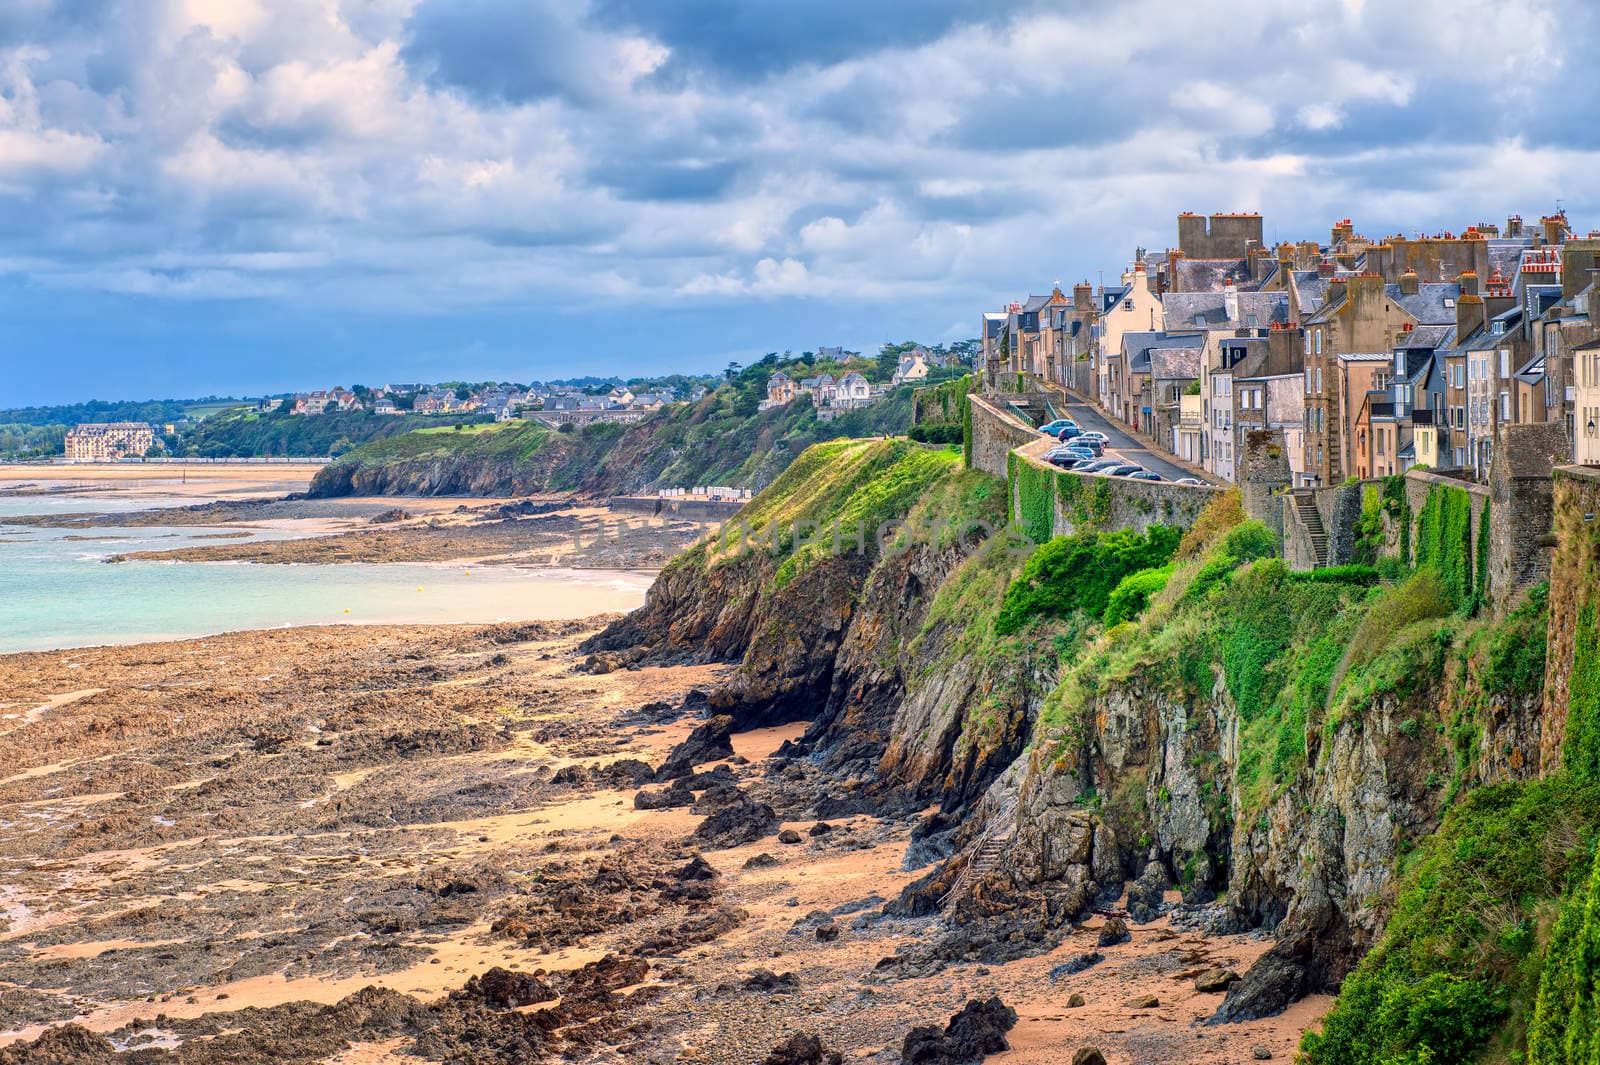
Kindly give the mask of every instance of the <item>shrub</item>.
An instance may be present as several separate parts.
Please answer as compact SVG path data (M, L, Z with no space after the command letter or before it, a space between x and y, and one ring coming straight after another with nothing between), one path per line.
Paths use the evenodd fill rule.
M915 441L933 444L950 444L962 442L964 437L962 424L948 423L950 424L919 424L911 426L908 432L909 438Z
M1538 967L1523 964L1534 939L1529 934L1538 910L1567 895L1578 878L1588 873L1590 848L1600 815L1600 790L1558 777L1526 784L1491 785L1474 790L1452 808L1439 831L1422 845L1415 865L1404 880L1383 938L1347 979L1320 1032L1307 1033L1301 1044L1307 1065L1383 1065L1422 1062L1468 1062L1474 1060L1504 1019L1530 1007L1538 994L1545 1001L1542 1030L1538 1010L1529 1043L1529 1065L1565 1065L1590 1057L1540 1056L1565 1028L1567 988L1577 984L1554 974L1541 982ZM1559 927L1545 968L1561 970L1563 934ZM1570 935L1575 920L1564 917Z
M1222 541L1221 550L1242 563L1276 555L1278 546L1276 534L1260 521L1250 520L1236 526L1227 532Z
M1103 624L1108 628L1126 621L1134 620L1144 612L1151 598L1164 589L1173 572L1173 565L1169 563L1161 567L1142 570L1124 577L1110 594L1103 617Z
M1405 583L1379 593L1358 625L1349 643L1343 670L1358 669L1371 663L1385 650L1391 646L1400 631L1419 621L1442 617L1450 613L1451 606L1445 595L1439 575L1432 568L1419 570Z
M1417 524L1416 566L1431 567L1437 571L1445 594L1453 609L1466 613L1474 607L1473 559L1471 549L1472 521L1472 497L1464 488L1434 484L1430 488Z
M1002 635L1013 634L1038 617L1064 617L1078 609L1099 617L1105 613L1110 595L1124 577L1140 570L1162 566L1171 558L1180 537L1179 529L1159 525L1150 527L1143 536L1127 531L1112 533L1086 533L1052 539L1034 552L1016 580L1007 589L995 630Z
M1381 573L1379 569L1371 566L1355 564L1349 564L1290 574L1296 582L1311 583L1342 584L1357 586L1368 586L1378 583Z
M1563 907L1545 956L1533 1018L1528 1028L1528 1065L1592 1065L1600 1040L1595 1028L1600 1014L1600 914L1600 854L1596 855L1585 889L1574 893Z

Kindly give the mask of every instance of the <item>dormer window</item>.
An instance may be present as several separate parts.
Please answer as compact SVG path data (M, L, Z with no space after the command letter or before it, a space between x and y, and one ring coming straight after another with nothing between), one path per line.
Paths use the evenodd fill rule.
M1455 299L1446 297L1443 301L1443 305L1445 309L1452 309L1455 307L1456 303Z
M1494 335L1502 335L1505 331L1505 322L1497 320L1492 323L1491 332Z

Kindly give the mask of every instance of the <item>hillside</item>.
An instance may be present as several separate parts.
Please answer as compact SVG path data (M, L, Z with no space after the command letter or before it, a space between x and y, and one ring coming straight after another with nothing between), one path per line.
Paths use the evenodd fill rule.
M937 864L886 911L945 916L942 928L877 969L917 974L958 962L993 964L1052 949L1095 907L1123 896L1135 925L1155 919L1173 889L1186 925L1223 931L1270 930L1274 944L1220 999L1212 1024L1272 1016L1308 994L1343 990L1323 1028L1303 1040L1309 1064L1488 1061L1593 1062L1600 818L1594 531L1558 508L1556 577L1565 606L1540 584L1507 613L1491 614L1456 488L1436 488L1421 511L1386 514L1379 536L1397 547L1368 565L1301 573L1287 570L1273 532L1242 517L1237 495L1222 496L1190 531L1091 532L1034 545L1009 531L983 538L1006 517L1004 482L900 441L814 447L747 507L737 537L698 547L666 569L641 609L588 642L588 650L617 662L733 661L738 668L710 699L736 730L804 720L811 724L791 753L834 773L833 810L908 814L937 800L942 811L921 823L911 854ZM1545 703L1547 630L1551 673L1571 690L1553 718ZM894 517L907 525L891 545L855 534ZM982 857L989 837L1008 840L1003 863Z
M769 483L812 443L843 437L905 434L910 424L911 388L895 389L880 403L827 422L819 421L809 400L801 399L779 409L756 411L747 391L725 386L696 404L673 405L632 426L598 425L561 433L529 420L470 427L438 426L379 439L349 451L319 474L310 491L314 495L512 495L568 491L596 497L670 486L681 487L710 484L759 488Z

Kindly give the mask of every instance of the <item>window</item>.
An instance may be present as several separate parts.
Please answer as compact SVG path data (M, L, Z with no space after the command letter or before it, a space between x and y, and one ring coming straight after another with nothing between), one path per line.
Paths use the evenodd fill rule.
M1323 350L1323 333L1321 329L1315 330L1315 354L1321 355Z
M1131 299L1126 299L1123 303L1123 310L1131 312L1134 308L1134 301Z
M1499 371L1501 379L1509 377L1511 372L1510 365L1510 349L1502 348L1498 351L1500 367Z
M1512 416L1510 392L1505 391L1500 392L1500 417L1502 421L1510 421Z
M1313 378L1311 369L1307 368L1304 372L1305 376L1305 381L1304 390L1306 394L1311 394L1313 390L1312 385Z
M1323 372L1321 367L1316 367L1315 372L1316 392L1321 393L1323 389Z

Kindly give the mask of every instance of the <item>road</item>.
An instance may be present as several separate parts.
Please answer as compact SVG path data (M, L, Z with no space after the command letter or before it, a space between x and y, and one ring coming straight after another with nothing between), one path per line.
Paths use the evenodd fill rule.
M1063 404L1058 401L1053 401L1059 413L1064 417L1069 417L1085 430L1098 430L1108 438L1107 457L1121 457L1159 474L1168 481L1196 475L1192 472L1169 461L1158 453L1153 452L1101 414L1097 409L1082 401L1070 400Z

